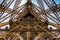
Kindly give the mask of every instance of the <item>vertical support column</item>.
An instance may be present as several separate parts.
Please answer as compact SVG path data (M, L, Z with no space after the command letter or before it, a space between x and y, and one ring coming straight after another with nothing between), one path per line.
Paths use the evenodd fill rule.
M31 35L30 34L30 26L31 28L30 23L28 20L27 25L27 29L26 36L26 40L30 40Z
M28 34L26 36L26 40L30 40L30 32L25 33Z
M31 3L31 0L28 0L28 3Z
M31 0L27 0L27 6L29 12L31 9Z

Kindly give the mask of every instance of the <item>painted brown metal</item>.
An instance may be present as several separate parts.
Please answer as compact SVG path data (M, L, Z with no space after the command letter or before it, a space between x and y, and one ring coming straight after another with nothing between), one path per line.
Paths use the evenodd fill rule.
M0 5L0 11L3 12L9 13L8 14L2 17L2 14L0 20L1 20L0 23L0 27L2 27L9 24L10 26L10 28L8 29L0 29L1 31L4 30L5 32L6 33L2 33L0 36L0 38L4 38L2 39L7 40L10 36L11 40L17 40L19 36L20 37L24 37L21 39L28 40L34 40L34 38L38 38L39 40L42 39L40 40L45 40L45 38L49 37L47 36L55 38L57 37L53 34L53 32L57 32L53 30L53 31L50 29L48 29L48 25L51 25L57 27L59 30L60 28L60 24L58 23L60 23L58 14L55 13L59 12L59 8L55 2L54 0L50 0L51 4L50 4L48 0L35 0L37 1L39 6L36 5L32 3L32 0L27 0L27 3L23 4L25 5L19 6L22 0L13 0L9 0L9 2L6 0L4 0ZM49 10L45 10L44 6L43 1L46 3L49 8ZM15 1L14 8L12 9L9 8L9 6ZM10 16L10 18L9 22L7 22L1 23L4 21L9 18ZM49 18L55 22L57 23L49 22L48 19ZM53 14L57 17L55 18L56 17L52 17L54 16L49 14L54 13L56 14ZM6 3L5 5L3 4ZM6 13L2 13L4 14ZM7 4L7 2L8 2L8 3ZM37 13L37 11L38 11L38 12ZM7 16L8 16L8 17L7 18ZM44 17L44 18L43 19L43 17ZM58 21L55 21L56 20Z

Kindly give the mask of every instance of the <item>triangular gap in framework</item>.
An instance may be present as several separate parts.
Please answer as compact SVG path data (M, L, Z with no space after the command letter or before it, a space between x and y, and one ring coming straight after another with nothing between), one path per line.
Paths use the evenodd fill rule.
M23 18L32 17L30 18L35 18L34 15L29 12L25 15L24 16Z

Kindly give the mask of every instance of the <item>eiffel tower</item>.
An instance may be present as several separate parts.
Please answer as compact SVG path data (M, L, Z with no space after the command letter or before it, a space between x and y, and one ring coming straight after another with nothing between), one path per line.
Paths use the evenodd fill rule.
M60 38L60 37L56 36L56 34L54 34L57 32L59 32L60 30L60 5L55 2L55 0L36 0L36 1L38 5L38 6L33 3L32 4L32 0L26 0L28 1L24 4L20 6L19 5L21 4L22 0L3 0L1 4L0 5L0 28L5 26L8 25L9 25L9 29L7 26L5 29L0 29L1 32L2 30L2 33L0 35L0 40L48 40L45 38L53 38L49 40L53 40L55 38ZM50 25L55 27L58 29L55 30L51 28L49 30L48 26ZM15 3L13 9L9 8L15 1ZM44 4L45 3L48 7L48 9L45 9ZM3 22L8 19L9 17L9 21L7 22ZM54 22L50 22L51 20ZM4 15L5 14L7 15ZM49 20L50 18L50 21ZM54 32L56 32L54 33L53 32Z

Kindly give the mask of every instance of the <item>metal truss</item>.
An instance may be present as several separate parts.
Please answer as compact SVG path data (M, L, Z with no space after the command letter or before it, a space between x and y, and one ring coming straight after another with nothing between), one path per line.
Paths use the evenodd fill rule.
M20 37L18 35L22 36L23 35L24 39L26 39L26 40L30 40L30 37L34 38L34 37L40 37L43 38L43 36L47 37L49 35L51 37L55 38L56 37L55 34L52 33L54 31L53 29L51 30L48 29L48 25L51 25L58 28L58 31L60 29L60 8L59 8L59 5L56 4L54 0L36 0L39 6L36 5L34 3L31 2L32 0L27 0L27 3L23 4L22 6L19 5L21 4L22 0L3 0L3 2L0 4L0 27L6 26L5 25L10 25L10 28L8 29L6 28L6 29L1 29L1 31L5 31L4 35L2 34L2 35L0 35L0 37L2 37L4 40L8 40L5 38L12 37L12 40L16 40L17 39L17 37ZM30 18L30 17L24 18L25 15L29 14L29 13L32 14L35 18ZM43 1L46 3L47 6L50 8L46 10L44 6L44 4ZM14 8L13 9L8 8L13 4L14 1L15 1ZM10 18L9 22L4 22L6 19ZM49 19L51 19L53 22L49 22ZM48 34L47 36L45 35L45 33ZM6 15L3 14L8 13ZM37 33L37 35L35 33ZM43 33L42 35L41 33ZM33 37L33 35L35 36ZM34 33L34 34L31 34ZM13 37L12 37L13 34ZM10 34L10 33L12 33ZM14 35L14 34L16 34ZM4 15L4 16L3 15ZM53 31L52 31L53 30ZM8 33L7 33L8 32ZM25 33L25 34L24 34ZM21 34L21 35L20 35ZM10 35L11 35L11 36ZM15 36L15 37L14 37ZM44 40L44 39L43 40Z

